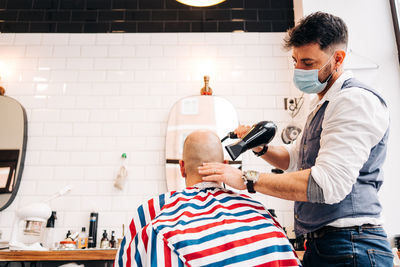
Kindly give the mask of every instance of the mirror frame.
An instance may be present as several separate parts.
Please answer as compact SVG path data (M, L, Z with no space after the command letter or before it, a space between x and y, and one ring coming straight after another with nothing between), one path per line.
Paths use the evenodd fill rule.
M28 136L27 135L28 124L27 119L27 114L25 109L16 99L6 96L0 96L1 97L6 97L13 100L14 101L21 107L23 113L24 127L23 139L22 150L20 151L21 155L20 161L19 164L17 162L17 168L18 168L16 177L14 178L16 179L15 184L13 188L13 190L9 199L3 206L0 206L0 211L4 210L11 205L15 198L19 189L21 179L24 168L25 158L27 143Z

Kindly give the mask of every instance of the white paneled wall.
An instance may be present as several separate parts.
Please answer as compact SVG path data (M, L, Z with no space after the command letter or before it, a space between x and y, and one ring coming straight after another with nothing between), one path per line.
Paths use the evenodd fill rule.
M284 33L163 33L159 34L0 34L0 75L7 94L19 100L27 110L29 125L28 131L29 135L25 167L19 193L13 204L0 214L0 228L5 239L9 237L15 210L29 203L46 199L65 185L70 184L74 187L69 194L51 202L51 208L57 212L57 235L60 239L69 229L77 231L83 226L88 227L90 211L99 211L99 234L104 229L115 229L120 236L122 223L129 222L131 211L144 200L166 191L164 166L165 158L164 154L165 130L169 110L179 98L198 94L203 85L202 76L206 74L211 76L210 84L215 94L231 101L237 110L241 123L251 124L261 120L274 120L280 129L273 143L280 143L280 130L293 119L283 109L283 98L300 94L291 86L291 56L280 48ZM283 225L292 225L292 203L274 198L258 195L268 208L274 208ZM126 165L130 174L124 190L120 191L113 187L113 182L120 165L122 153L127 153ZM245 168L256 168L263 171L270 171L270 167L250 154L244 154ZM305 116L301 115L295 119L300 120Z

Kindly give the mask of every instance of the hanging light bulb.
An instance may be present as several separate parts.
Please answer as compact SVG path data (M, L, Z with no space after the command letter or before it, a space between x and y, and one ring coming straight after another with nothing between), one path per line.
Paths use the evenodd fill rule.
M200 7L204 7L216 5L221 3L227 0L175 0L183 4L191 6Z

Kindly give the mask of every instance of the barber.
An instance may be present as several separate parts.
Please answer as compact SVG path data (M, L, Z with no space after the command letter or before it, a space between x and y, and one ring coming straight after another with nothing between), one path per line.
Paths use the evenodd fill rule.
M262 173L255 171L242 171L228 165L217 163L204 163L199 169L199 173L206 176L203 180L223 182L239 190L248 189L250 193L255 191L279 198L295 201L294 210L295 232L297 236L307 235L307 249L303 258L304 266L376 266L393 266L393 258L386 234L381 225L381 206L377 193L383 182L382 166L385 160L389 127L389 116L386 102L378 92L353 78L352 73L343 70L348 40L347 26L341 18L322 12L316 12L304 18L293 28L289 30L285 42L285 47L292 50L294 65L294 82L297 88L305 93L318 95L305 125L301 138L290 146L266 146L253 149L255 154L276 167L288 171L282 174ZM249 130L250 126L239 126L235 131L241 139Z

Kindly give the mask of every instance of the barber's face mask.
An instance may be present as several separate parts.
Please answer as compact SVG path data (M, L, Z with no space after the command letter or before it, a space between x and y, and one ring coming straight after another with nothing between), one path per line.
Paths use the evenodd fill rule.
M319 69L306 70L300 69L294 69L294 75L293 80L297 88L305 93L311 94L312 93L318 93L322 92L325 88L328 82L331 78L333 73L331 73L327 79L322 83L319 81L318 76L319 71L323 69L329 62L333 55L332 55L324 65L324 66Z

